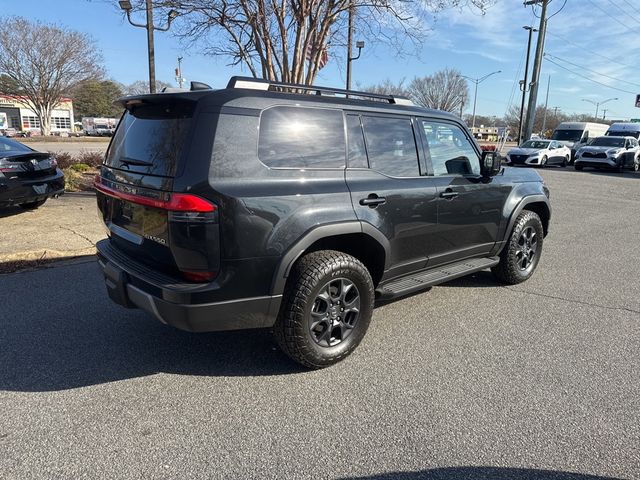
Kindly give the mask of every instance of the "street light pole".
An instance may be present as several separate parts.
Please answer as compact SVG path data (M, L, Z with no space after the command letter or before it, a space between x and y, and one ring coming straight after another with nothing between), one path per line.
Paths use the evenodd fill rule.
M153 24L153 13L152 0L146 0L146 24L137 23L131 20L130 14L133 7L130 0L119 0L120 8L126 12L128 22L133 26L147 29L148 55L149 83L150 93L156 93L155 66L154 31L154 30L167 31L170 27L172 21L178 16L178 12L173 9L169 11L167 21L166 27L158 27Z
M472 129L475 128L476 105L477 97L478 84L482 82L494 74L501 73L501 69L497 71L493 72L479 78L474 78L462 75L460 76L469 80L474 83L475 83L474 94L473 112L472 117Z
M585 101L590 103L596 106L595 116L595 120L599 120L598 119L599 106L613 100L618 100L617 96L614 98L610 98L605 100L601 102L596 102L592 100L588 99L582 99L582 101Z
M347 91L351 89L352 68L352 61L359 59L361 54L361 51L365 44L364 41L356 41L356 48L358 48L358 55L352 58L353 40L353 36L354 28L353 24L355 15L355 5L353 0L349 3L348 16L348 28L347 51L346 87Z
M524 79L521 84L522 94L520 113L519 121L518 134L518 144L521 144L524 139L522 134L523 120L524 108L526 93L529 89L527 85L529 63L532 37L533 32L539 31L530 26L524 26L523 28L528 31L528 39L526 59L525 68Z

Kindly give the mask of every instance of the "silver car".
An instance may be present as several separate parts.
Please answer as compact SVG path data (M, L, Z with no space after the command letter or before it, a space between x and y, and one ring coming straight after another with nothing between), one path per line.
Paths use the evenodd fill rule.
M506 155L507 164L514 165L544 166L551 165L567 166L571 158L571 150L560 141L541 139L532 139L526 141L518 147L510 150Z
M637 139L630 136L602 136L594 139L590 145L581 148L576 152L575 165L575 170L581 170L585 167L591 167L601 169L614 169L621 172L626 168L636 171L640 170L640 147Z

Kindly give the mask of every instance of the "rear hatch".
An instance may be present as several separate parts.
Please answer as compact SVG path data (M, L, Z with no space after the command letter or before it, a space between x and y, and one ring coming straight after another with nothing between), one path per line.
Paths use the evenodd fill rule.
M163 272L180 276L188 281L209 281L217 275L219 260L217 206L206 198L186 192L174 192L174 180L187 167L193 130L193 118L196 102L161 94L124 101L127 108L110 143L100 177L96 179L98 205L113 244L138 261Z

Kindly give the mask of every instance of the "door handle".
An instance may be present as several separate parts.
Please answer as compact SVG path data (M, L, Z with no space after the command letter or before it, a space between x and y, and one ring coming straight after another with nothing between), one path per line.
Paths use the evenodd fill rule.
M449 188L448 187L445 191L440 193L440 197L443 198L448 199L452 199L458 196L460 192L456 192Z
M373 194L369 194L367 198L360 199L359 204L363 206L369 206L370 208L374 208L378 206L378 205L385 204L386 202L386 198L384 197L380 197L376 194L372 193Z

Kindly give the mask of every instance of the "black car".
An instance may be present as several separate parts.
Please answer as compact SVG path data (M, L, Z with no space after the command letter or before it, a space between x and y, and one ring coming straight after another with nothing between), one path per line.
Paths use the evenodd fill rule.
M38 152L14 140L0 137L0 207L5 207L17 205L25 209L34 209L44 204L48 198L63 194L65 185L64 175L57 165L55 158L48 153Z
M416 107L405 98L233 77L226 89L214 90L192 85L191 91L131 96L119 100L126 111L109 146L96 186L98 206L110 237L98 243L99 260L110 297L123 306L144 309L162 322L191 332L272 327L282 349L294 360L315 369L338 362L356 348L368 328L375 300L391 300L489 267L500 281L513 284L528 280L538 265L551 214L549 191L536 171L501 167L495 152L482 153L463 122L449 113Z

